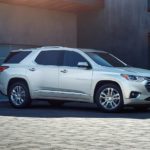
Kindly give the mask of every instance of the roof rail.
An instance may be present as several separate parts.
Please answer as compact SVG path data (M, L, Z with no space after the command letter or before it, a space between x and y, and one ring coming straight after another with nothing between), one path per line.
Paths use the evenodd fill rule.
M22 49L15 49L11 50L12 52L15 51L21 51L25 49L20 48Z
M42 46L44 47L40 47L43 48L62 48L62 46Z

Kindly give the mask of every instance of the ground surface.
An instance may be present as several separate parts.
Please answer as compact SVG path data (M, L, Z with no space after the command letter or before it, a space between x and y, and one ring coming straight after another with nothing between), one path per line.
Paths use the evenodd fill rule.
M31 108L27 109L19 110L11 108L7 102L0 102L0 150L7 150L11 149L18 150L29 150L27 149L36 150L40 149L43 150L106 150L104 149L113 150L132 150L137 149L141 150L145 149L150 150L150 111L144 112L137 112L133 110L126 109L122 112L118 114L108 114L102 113L97 110L95 106L88 105L82 104L68 104L61 108L53 108L46 103L40 104L34 104Z

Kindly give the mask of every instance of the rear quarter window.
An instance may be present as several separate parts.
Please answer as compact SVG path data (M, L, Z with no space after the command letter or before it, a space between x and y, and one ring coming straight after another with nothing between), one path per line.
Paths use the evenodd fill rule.
M21 51L17 52L11 52L4 61L4 63L15 63L13 64L18 63L19 63L31 53L31 51Z

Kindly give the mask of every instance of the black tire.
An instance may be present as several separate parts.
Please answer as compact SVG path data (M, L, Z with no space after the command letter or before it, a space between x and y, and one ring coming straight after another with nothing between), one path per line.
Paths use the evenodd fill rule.
M59 107L63 106L65 102L56 100L49 100L48 102L51 106L55 107Z
M96 103L98 108L104 112L109 112L107 113L116 112L120 112L123 108L124 104L122 92L120 88L120 87L115 84L109 83L111 84L106 84L98 88L98 90L96 92L95 99L95 103ZM111 88L112 89L114 89L113 93L115 94L119 94L118 97L118 101L117 99L113 99L115 98L112 96L113 98L110 99L107 95L107 101L106 98L100 98L101 95L102 97L102 93L106 90ZM101 103L107 103L107 106L108 107L108 105L110 105L109 107L111 106L112 107L112 102L113 100L113 105L115 108L107 108L105 106L102 105L105 105ZM114 104L115 101L116 107Z
M147 111L150 107L148 106L142 105L144 106L141 105L137 105L139 106L133 106L133 108L137 111Z
M21 82L15 82L17 83L13 83L12 86L11 84L8 90L8 96L10 104L15 108L25 108L29 106L30 106L31 102L32 102L30 96L29 90L27 85L25 84L27 83ZM17 95L15 94L13 95L13 90L15 90L18 88L16 87L21 87L21 92L23 96L20 96L20 100L22 102L19 102L19 100L14 95ZM15 100L16 98L16 102Z

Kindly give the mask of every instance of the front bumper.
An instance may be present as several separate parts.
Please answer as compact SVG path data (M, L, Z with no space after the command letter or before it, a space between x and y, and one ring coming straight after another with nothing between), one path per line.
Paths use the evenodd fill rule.
M132 98L128 99L124 99L124 104L127 105L136 105L140 104L145 105L143 104L150 105L150 96L145 96L147 95L143 96L148 98L144 99L143 99L141 95L141 98L134 98L130 99Z
M126 105L146 104L150 105L150 87L147 87L147 86L150 82L150 81L137 82L129 81L125 81L122 86L123 86L122 89L123 93L124 103ZM132 92L136 92L140 93L137 97L133 98L131 98L131 94Z

